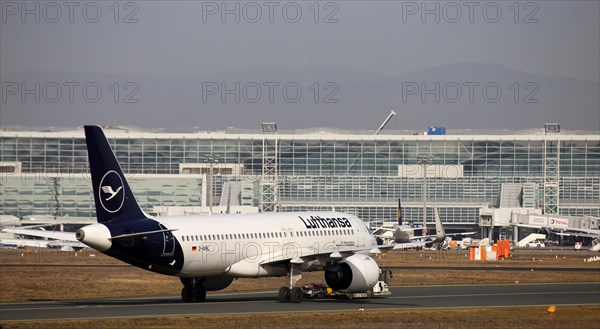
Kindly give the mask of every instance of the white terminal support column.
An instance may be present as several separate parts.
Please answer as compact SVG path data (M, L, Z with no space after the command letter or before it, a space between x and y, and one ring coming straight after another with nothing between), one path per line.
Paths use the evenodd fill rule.
M262 173L260 183L260 202L259 207L262 212L275 212L279 210L277 206L278 198L278 175L279 169L277 127L276 123L263 123L262 126L263 135L262 146Z
M220 155L206 154L205 155L204 163L208 165L206 186L207 184L207 200L210 214L212 214L212 209L214 201L214 185L213 178L215 173L214 170L214 166L220 162Z
M559 136L560 130L560 125L556 123L547 123L545 126L544 151L544 195L543 199L544 203L543 208L545 214L550 214L554 215L559 214L560 182L560 140Z
M417 164L422 166L422 180L423 178L422 186L423 208L423 229L427 229L427 207L428 189L427 182L428 174L427 170L428 166L433 163L433 156L429 155L417 155Z

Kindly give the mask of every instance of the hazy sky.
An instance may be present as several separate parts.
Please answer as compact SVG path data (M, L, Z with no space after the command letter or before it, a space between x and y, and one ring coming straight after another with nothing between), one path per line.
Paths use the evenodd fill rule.
M141 75L189 75L275 66L293 67L314 66L330 66L362 70L393 75L401 75L416 69L454 62L490 62L546 76L563 76L598 81L600 75L599 26L600 6L599 1L552 1L520 2L516 7L512 1L480 2L471 5L467 2L348 1L320 2L315 6L313 1L277 2L251 2L149 1L121 2L117 11L112 2L98 2L85 6L89 2L75 2L74 6L58 0L61 16L57 16L57 8L42 1L13 2L2 0L2 10L0 63L2 72L15 72L30 69L45 69ZM39 14L39 23L35 22L36 10ZM23 16L24 9L31 11ZM221 15L228 8L229 14Z
M104 74L118 75L120 82L139 81L141 97L145 92L164 100L160 105L146 93L146 103L138 103L139 111L160 111L167 105L173 112L185 106L202 110L205 115L230 115L245 112L251 120L255 114L247 110L251 104L227 104L227 108L197 103L198 95L186 90L175 90L178 94L161 87L160 83L175 85L170 78L186 78L234 72L251 80L255 69L290 68L337 68L372 74L381 74L399 77L421 69L456 63L498 64L510 69L538 76L571 78L600 82L600 1L348 1L84 1L1 1L0 42L0 76L2 82L19 83L10 79L31 79L25 83L34 84L37 74L45 79L62 82L64 71L86 74L84 78L101 81ZM20 101L18 93L7 102L0 103L4 124L60 124L58 113L65 118L65 124L104 120L101 116L86 116L77 104L55 104ZM587 90L569 90L569 97L543 98L538 110L543 114L544 101L566 100L564 106L582 108L580 123L598 122L597 93ZM397 105L397 92L392 90L379 96L382 114ZM365 101L354 111L361 111L376 101L367 97L375 94L369 91L357 98ZM264 102L264 110L284 116L276 105ZM339 103L339 109L357 104L351 97L346 97L347 103ZM95 111L106 107L88 102L84 108ZM183 114L180 122L171 122L172 127L185 126L188 119ZM362 122L358 120L338 123L343 126L361 126ZM141 117L139 125L160 126L162 122L145 122ZM105 100L111 96L108 85L103 85ZM292 71L282 71L292 73L281 81L296 81ZM475 126L482 122L472 119L463 126ZM425 112L414 110L413 117L423 116ZM64 112L48 112L52 105ZM427 102L442 111L444 105ZM491 77L498 81L510 81L502 77ZM141 76L153 77L147 83ZM511 95L507 84L504 95ZM250 121L238 118L238 124ZM344 85L342 91L354 90ZM540 90L542 96L551 89ZM290 119L289 127L298 122ZM580 106L573 99L582 100Z

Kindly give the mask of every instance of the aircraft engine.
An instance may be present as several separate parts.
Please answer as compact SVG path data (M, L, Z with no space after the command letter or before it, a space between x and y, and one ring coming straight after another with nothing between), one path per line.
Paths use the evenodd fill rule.
M397 243L406 243L411 242L410 236L408 232L409 231L404 231L399 227L393 232L394 240Z
M234 278L233 277L223 276L214 276L212 277L206 277L204 280L203 286L206 290L207 291L216 291L224 289L228 287L232 282Z
M209 277L204 277L194 278L184 277L180 277L180 281L187 286L192 286L192 280L197 280L202 283L202 287L207 291L216 291L224 289L228 287L232 282L234 278L226 276L213 276Z
M340 261L329 264L325 267L325 281L331 288L338 291L351 293L358 292L366 292L372 288L379 278L380 269L374 259L366 255L356 254Z

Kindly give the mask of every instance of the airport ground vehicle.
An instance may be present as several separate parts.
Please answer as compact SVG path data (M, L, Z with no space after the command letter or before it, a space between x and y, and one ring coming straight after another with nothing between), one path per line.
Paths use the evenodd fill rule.
M596 238L596 239L592 241L592 247L588 250L592 251L596 251L596 252L600 251L600 238Z
M326 296L331 295L333 291L328 287L324 284L320 283L311 283L313 284L303 286L302 288L304 295L305 298L322 298Z
M516 243L516 246L522 248L530 248L534 247L538 248L545 247L545 243L546 235L544 234L533 233L521 240Z
M392 275L392 271L386 268L381 268L379 279L371 289L370 291L364 292L358 292L350 293L335 291L333 289L322 283L314 283L301 287L305 298L323 298L325 297L353 299L358 298L367 298L375 296L387 296L391 295L388 282Z

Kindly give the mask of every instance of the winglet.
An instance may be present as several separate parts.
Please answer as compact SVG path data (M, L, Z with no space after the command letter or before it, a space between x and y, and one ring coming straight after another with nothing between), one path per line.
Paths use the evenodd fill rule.
M99 223L114 221L134 220L147 217L138 205L118 162L100 126L84 126L90 168L94 195L97 219Z

